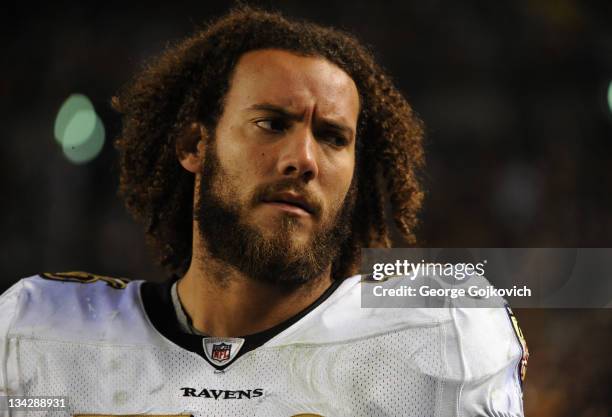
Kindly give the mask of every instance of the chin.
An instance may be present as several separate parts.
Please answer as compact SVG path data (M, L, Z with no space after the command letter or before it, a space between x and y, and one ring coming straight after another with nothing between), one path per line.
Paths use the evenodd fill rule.
M310 239L313 232L312 227L313 225L301 218L284 214L277 216L269 216L257 222L256 226L262 235L269 239L289 234L297 237L299 236L302 241Z

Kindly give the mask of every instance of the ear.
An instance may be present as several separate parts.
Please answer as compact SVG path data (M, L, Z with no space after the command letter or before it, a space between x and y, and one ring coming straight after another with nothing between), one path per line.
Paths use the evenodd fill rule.
M200 173L202 169L205 153L207 138L207 131L205 127L199 123L193 122L176 141L176 152L178 160L184 169L194 174Z

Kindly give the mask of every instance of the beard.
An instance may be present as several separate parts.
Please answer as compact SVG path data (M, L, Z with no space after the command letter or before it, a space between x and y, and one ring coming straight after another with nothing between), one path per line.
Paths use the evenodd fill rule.
M230 196L241 195L233 188L236 184L221 168L213 143L209 143L200 182L199 197L195 207L195 217L199 234L210 256L232 267L251 279L264 283L272 284L289 291L315 281L338 257L342 248L351 235L350 230L357 192L355 175L343 202L336 207L335 213L324 218L319 204L310 199L314 207L312 217L319 220L319 227L315 228L307 242L299 245L291 236L301 227L299 219L284 213L278 223L278 227L266 236L256 227L246 222L247 210L261 203L266 196L279 191L293 190L307 197L308 195L299 179L285 179L258 187L250 198L250 202L242 204L236 200L232 200Z

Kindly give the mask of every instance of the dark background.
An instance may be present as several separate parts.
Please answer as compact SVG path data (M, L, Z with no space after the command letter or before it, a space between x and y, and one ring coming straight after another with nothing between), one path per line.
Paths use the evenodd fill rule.
M612 2L522 0L498 2L452 1L373 2L328 0L304 2L249 2L281 10L288 15L346 29L368 44L427 125L428 166L426 184L428 194L419 235L421 247L612 247L612 111L607 102L608 86L612 80ZM30 4L6 10L0 70L2 204L0 208L0 291L22 277L45 271L84 270L108 275L157 280L165 276L152 262L140 228L128 217L116 195L117 164L112 142L120 127L118 115L110 109L110 98L147 59L160 52L168 42L187 36L195 27L229 9L231 2L204 1L183 3L171 2L143 7L110 2L43 5ZM565 416L596 417L612 415L608 392L612 387L612 309L593 310L521 310L516 312L530 346L531 358L525 390L526 413L530 416ZM83 93L92 101L106 128L106 142L101 154L88 164L75 165L67 161L53 138L53 125L60 106L72 93Z

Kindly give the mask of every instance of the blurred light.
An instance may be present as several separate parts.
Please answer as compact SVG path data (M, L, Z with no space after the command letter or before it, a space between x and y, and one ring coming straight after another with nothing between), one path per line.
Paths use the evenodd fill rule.
M97 116L94 110L82 109L73 114L64 130L64 134L60 143L64 146L78 146L86 142L93 133L95 128L96 128Z
M105 129L103 124L96 112L89 98L81 94L71 94L61 106L56 118L54 128L54 134L55 138L60 145L66 158L73 163L80 164L88 162L95 158L99 154L103 147L105 139Z
M84 141L75 144L68 141L65 141L62 146L63 152L68 160L76 164L80 164L88 162L95 158L99 154L103 147L105 140L105 129L103 124L99 117L94 114L94 127L88 137Z
M94 108L90 100L85 96L81 94L71 94L65 101L60 108L55 121L54 130L54 135L57 141L61 144L63 143L66 130L73 118L79 111L88 111L93 112Z
M610 112L612 112L612 81L610 81L608 88L608 95L607 93L608 104Z

